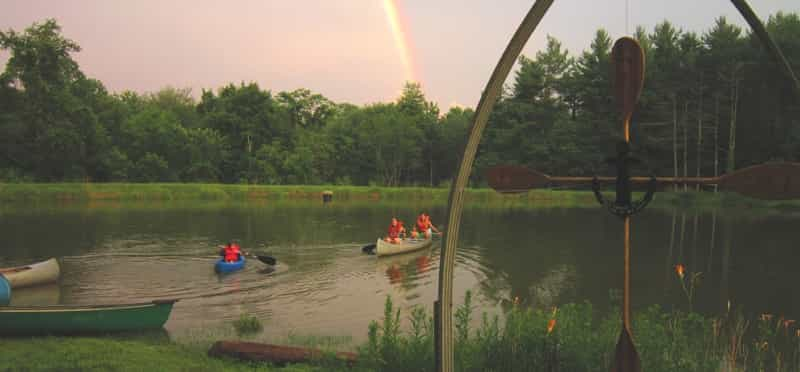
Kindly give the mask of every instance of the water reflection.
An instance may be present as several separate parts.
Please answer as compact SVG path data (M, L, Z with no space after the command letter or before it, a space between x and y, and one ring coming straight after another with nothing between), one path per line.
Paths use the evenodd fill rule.
M432 248L421 249L423 250L401 254L377 258L378 266L386 275L390 283L406 290L412 290L418 286L420 281L419 279L431 270L431 260Z

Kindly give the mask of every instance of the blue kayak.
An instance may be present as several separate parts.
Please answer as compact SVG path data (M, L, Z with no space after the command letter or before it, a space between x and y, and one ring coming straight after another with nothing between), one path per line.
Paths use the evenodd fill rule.
M215 264L215 271L218 273L228 273L232 272L237 271L245 267L245 259L244 255L240 255L240 260L233 262L225 262L223 258L220 258Z
M0 273L0 306L4 306L9 304L11 297L11 287L9 283L4 276Z

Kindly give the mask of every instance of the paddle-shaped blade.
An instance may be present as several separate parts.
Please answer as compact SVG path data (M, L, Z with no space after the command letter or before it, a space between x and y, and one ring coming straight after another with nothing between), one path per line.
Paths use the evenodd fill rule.
M540 172L520 166L510 165L500 165L488 169L485 174L490 187L501 193L516 193L525 192L529 189L547 187L550 181L548 176Z
M616 41L612 49L613 81L613 88L615 100L620 111L623 115L625 140L629 141L629 135L630 119L637 103L643 87L645 67L645 60L644 53L639 44L635 39L628 37L622 37Z
M377 243L371 243L373 244L369 244L362 247L362 252L368 254L375 254L376 244Z
M768 163L744 168L721 177L718 184L721 190L736 192L746 196L759 199L774 200L800 199L800 163L780 162L782 163Z
M616 347L612 372L641 372L641 360L634 346L632 338L627 328L623 326Z
M266 255L256 255L257 259L258 259L262 262L269 265L275 265L277 261L276 260L274 257Z

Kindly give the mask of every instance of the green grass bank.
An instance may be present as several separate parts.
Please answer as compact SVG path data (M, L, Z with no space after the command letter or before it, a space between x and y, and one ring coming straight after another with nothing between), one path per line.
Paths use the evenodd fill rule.
M164 337L145 336L0 338L0 371L282 371L289 372L322 371L368 371L397 372L434 370L434 341L433 320L429 310L418 306L405 315L387 298L382 319L371 323L368 330L369 340L358 346L358 362L351 368L331 357L310 363L278 367L267 364L207 357L208 341L191 346L175 343ZM613 353L621 327L618 304L608 309L597 309L588 303L564 304L556 308L534 308L514 303L507 304L502 319L483 314L477 327L472 320L477 316L468 291L464 303L454 309L455 362L457 371L605 371L613 362ZM755 371L800 372L800 329L795 321L775 315L746 316L733 309L715 316L683 311L681 306L670 309L652 306L634 312L633 327L634 341L641 357L643 370L654 372L689 371L695 372L722 371L738 372ZM320 347L319 340L287 340L286 345ZM400 317L410 318L410 329L400 329Z
M217 359L206 356L205 350L196 349L165 341L158 341L145 338L139 339L79 337L43 337L39 338L22 338L0 339L0 371L57 371L61 372L74 371L206 371L210 372L243 371L272 371L295 372L322 371L327 369L305 365L290 365L284 368L275 367L265 364L254 364L233 360Z
M106 201L221 201L322 200L322 191L333 191L333 201L422 201L433 204L447 204L450 188L394 187L286 185L248 185L163 183L159 184L111 183L98 184L88 183L0 183L0 202L9 203L71 203ZM533 190L523 194L505 195L488 188L473 188L467 190L465 198L466 203L477 203L549 207L596 207L597 203L590 191ZM755 208L800 210L800 201L759 201L734 194L703 192L659 192L651 205L657 207L683 206L701 208Z

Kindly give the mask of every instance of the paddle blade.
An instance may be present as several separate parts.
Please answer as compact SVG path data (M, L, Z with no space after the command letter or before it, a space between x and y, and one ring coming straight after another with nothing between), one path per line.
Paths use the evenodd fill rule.
M637 102L642 91L644 79L645 65L645 58L644 53L638 42L634 39L629 37L622 37L616 41L612 49L613 88L615 100L619 110L623 113L624 120L628 121L634 110Z
M725 175L720 178L719 186L721 190L735 192L749 197L767 200L777 200L800 199L800 163L776 162L747 167L730 174Z
M376 249L376 244L374 243L372 244L367 245L363 247L362 248L362 252L365 253L370 254L374 254L374 250Z
M549 176L537 171L520 166L508 165L500 165L488 169L485 174L490 187L501 193L518 193L525 192L530 189L547 187L549 183Z
M615 351L614 363L612 368L612 372L641 372L641 361L633 343L632 338L627 329L623 326Z
M265 255L257 255L256 257L262 262L269 265L274 265L276 264L276 260L274 257Z

